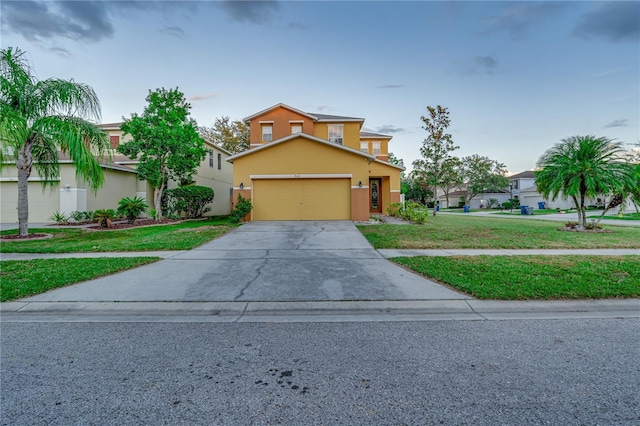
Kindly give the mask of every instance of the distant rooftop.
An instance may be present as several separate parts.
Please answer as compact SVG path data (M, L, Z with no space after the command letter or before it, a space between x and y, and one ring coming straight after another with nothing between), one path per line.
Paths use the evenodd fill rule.
M360 133L360 137L371 138L392 138L392 136L377 133L361 131Z
M510 179L531 179L535 178L535 171L529 170L530 171L526 171L513 175L507 177Z

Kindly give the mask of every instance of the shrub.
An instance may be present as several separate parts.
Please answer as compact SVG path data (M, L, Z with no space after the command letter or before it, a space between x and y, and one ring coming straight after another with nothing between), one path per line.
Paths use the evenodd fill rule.
M133 223L138 216L146 211L148 207L146 200L137 196L133 198L125 197L120 200L117 212L118 213L125 216L128 222L129 223Z
M171 189L166 191L168 199L167 210L169 216L176 214L183 214L188 218L197 218L201 217L206 213L211 210L207 205L213 201L215 195L213 189L209 187L193 185Z
M411 212L410 217L410 221L417 224L423 224L427 222L428 214L429 213L425 210L415 210Z
M101 209L94 212L94 219L99 223L101 227L110 228L112 220L116 217L116 212L112 209Z
M502 203L502 207L505 209L511 209L512 207L512 203L507 201Z
M414 211L419 210L423 210L424 208L425 207L421 204L416 202L409 202L411 203L406 203L405 208L402 210L401 215L405 220L411 221L412 215Z
M245 198L238 194L238 200L230 216L230 221L233 223L238 223L251 211L252 207L251 201Z
M68 222L68 217L63 213L57 211L49 218L59 224L69 223Z
M72 211L69 216L70 216L70 218L77 222L80 222L84 220L84 213L86 212L76 211Z
M398 216L403 207L402 203L391 203L387 208L387 213L389 216L396 217Z

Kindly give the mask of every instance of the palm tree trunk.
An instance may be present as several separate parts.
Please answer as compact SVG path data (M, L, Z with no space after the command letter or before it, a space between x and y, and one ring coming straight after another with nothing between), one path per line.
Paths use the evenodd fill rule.
M16 161L16 166L18 170L18 220L19 236L28 236L28 218L29 214L28 197L28 179L30 175L33 161L31 153L32 145L31 140L27 140L19 152Z

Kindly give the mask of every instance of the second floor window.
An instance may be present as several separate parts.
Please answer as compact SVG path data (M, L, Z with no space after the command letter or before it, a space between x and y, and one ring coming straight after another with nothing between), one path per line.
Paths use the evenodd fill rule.
M328 140L331 142L341 145L343 144L343 125L341 124L329 124L328 129Z
M302 124L292 124L291 127L291 133L294 134L298 133L302 133Z
M214 155L213 157L214 152L211 148L209 151L209 167L212 168L214 167Z
M218 153L217 156L217 166L218 170L221 170L222 162L222 158L220 153Z
M361 142L360 145L360 151L366 153L368 153L368 142Z
M381 142L372 142L372 154L377 155L381 154Z
M270 125L263 125L262 128L262 141L265 142L271 142L273 137L272 132L273 134L273 127Z
M119 144L120 136L116 136L118 135L114 136L110 136L110 146L112 149L116 149L117 148Z

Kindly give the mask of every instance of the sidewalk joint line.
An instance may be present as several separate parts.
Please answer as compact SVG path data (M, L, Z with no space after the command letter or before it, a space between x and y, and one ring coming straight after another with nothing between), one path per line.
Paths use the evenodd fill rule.
M490 320L487 318L483 315L477 312L469 303L469 299L463 299L464 301L474 314L478 315L478 316L484 320Z

